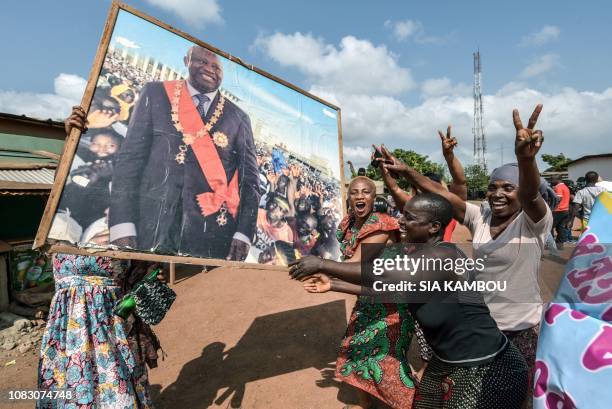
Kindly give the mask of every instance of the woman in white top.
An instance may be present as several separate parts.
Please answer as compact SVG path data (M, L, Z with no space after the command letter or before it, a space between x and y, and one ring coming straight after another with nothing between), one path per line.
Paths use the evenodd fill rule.
M531 116L527 128L523 127L517 110L513 110L513 119L516 130L515 149L517 163L505 165L494 170L490 177L487 195L488 206L480 206L467 202L428 179L393 156L383 147L382 165L396 175L404 177L421 190L436 193L448 199L453 205L455 218L470 229L473 239L474 258L484 258L486 268L477 274L476 281L506 281L506 291L483 292L488 307L499 328L516 344L525 358L530 369L530 386L533 372L542 307L538 278L541 257L547 234L552 225L552 213L539 192L540 176L536 161L536 156L544 139L541 131L534 129L543 105L538 105Z

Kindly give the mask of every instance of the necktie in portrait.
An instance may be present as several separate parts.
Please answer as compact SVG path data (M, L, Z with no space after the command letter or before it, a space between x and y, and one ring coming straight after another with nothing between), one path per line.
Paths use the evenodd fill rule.
M198 94L194 96L198 99L198 101L197 110L203 119L206 115L208 107L208 102L209 104L210 99L207 95L203 94Z

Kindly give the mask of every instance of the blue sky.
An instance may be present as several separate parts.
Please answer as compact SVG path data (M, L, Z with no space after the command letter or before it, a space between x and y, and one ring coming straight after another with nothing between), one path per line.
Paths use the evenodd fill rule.
M612 151L609 132L612 121L612 86L610 78L612 28L608 22L612 5L602 0L580 4L568 1L516 2L455 1L423 2L389 1L382 2L328 1L293 2L264 0L256 2L209 0L134 0L127 3L253 64L339 105L342 109L346 156L360 163L366 163L369 144L383 142L392 147L413 149L441 162L435 130L452 122L460 143L459 156L466 162L471 161L471 114L472 52L479 48L483 59L484 121L490 149L489 163L497 167L503 150L506 162L512 157L511 109L517 106L526 117L537 101L545 104L540 124L546 135L543 153L565 153L572 157ZM106 0L54 2L35 0L3 4L0 32L6 40L0 44L4 62L0 85L0 111L61 117L78 95L81 78L87 78L110 3Z

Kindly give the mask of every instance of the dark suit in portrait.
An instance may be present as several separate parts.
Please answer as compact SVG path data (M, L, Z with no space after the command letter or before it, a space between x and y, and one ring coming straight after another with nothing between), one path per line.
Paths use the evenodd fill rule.
M213 151L209 150L206 159L194 152L195 145L186 144L183 133L177 130L176 107L173 112L169 82L151 82L144 87L131 117L126 138L117 156L112 183L109 222L112 242L123 237L135 236L136 249L166 253L178 253L210 258L227 258L233 240L250 241L253 237L259 201L259 177L249 116L216 89L206 113L196 111L206 124L215 123L205 137L214 140ZM204 214L198 196L206 193L215 194L210 182L220 175L212 175L208 165L214 160L220 162L228 184L237 183L239 201L233 215L229 204L219 197L212 213ZM214 117L221 102L223 113ZM181 92L189 92L186 80Z

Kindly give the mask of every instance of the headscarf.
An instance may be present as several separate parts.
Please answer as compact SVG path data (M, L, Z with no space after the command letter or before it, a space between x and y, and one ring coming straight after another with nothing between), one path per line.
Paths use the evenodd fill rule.
M494 169L490 176L489 181L492 182L503 180L508 181L517 186L519 185L519 169L517 163L509 163L495 169ZM539 191L542 196L547 202L550 205L554 208L555 204L555 199L558 199L554 192L545 179L540 177Z
M501 180L509 181L517 187L519 183L519 171L517 163L509 163L501 166L493 170L489 178L489 182L493 182Z

